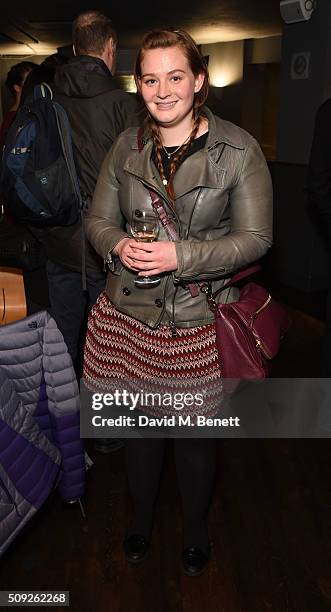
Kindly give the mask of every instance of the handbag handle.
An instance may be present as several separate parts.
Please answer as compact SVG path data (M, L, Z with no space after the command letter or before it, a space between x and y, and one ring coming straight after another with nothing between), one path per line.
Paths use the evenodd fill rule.
M210 283L200 283L200 289L206 296L207 301L209 307L212 312L215 312L218 306L216 300L217 295L229 287L235 284L244 278L258 272L261 268L261 264L255 264L245 269L240 271L233 276L226 284L219 288L216 292L212 292Z
M233 276L228 282L214 293L214 297L218 295L222 290L227 288L235 284L244 278L253 274L261 270L261 265L259 264L255 264L245 269L240 271Z

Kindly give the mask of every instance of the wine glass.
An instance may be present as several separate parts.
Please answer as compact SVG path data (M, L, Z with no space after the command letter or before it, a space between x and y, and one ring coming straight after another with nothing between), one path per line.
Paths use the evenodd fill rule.
M148 243L156 240L159 233L159 219L157 215L154 211L144 211L137 209L132 214L130 229L135 241ZM155 287L159 284L161 279L157 276L145 276L143 277L137 276L134 282L137 287L144 288Z

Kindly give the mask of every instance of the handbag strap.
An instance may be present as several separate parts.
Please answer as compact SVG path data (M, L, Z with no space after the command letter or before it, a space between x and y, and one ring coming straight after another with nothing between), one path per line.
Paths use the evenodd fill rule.
M154 210L158 216L162 225L165 229L168 235L171 240L180 240L179 235L175 226L173 222L166 211L162 202L159 196L156 192L149 188L148 189L151 198L152 204ZM139 127L137 135L137 140L139 152L143 150L145 143L143 136L143 128Z
M256 264L238 272L226 283L215 292L213 294L210 283L200 283L200 290L205 294L210 310L214 312L216 311L218 305L216 301L216 297L224 290L232 286L244 278L258 272L261 268L261 264Z
M240 271L233 276L230 280L213 294L214 298L215 297L223 290L235 284L241 280L261 270L261 265L259 264L255 264L245 269Z
M148 189L152 203L152 207L158 216L162 225L171 241L179 240L180 238L175 225L166 211L162 202L160 198L156 192L149 188ZM137 134L137 140L139 152L142 151L145 144L143 137L143 128L139 127ZM199 294L199 285L195 283L187 283L187 287L190 291L191 297L197 297Z
M173 240L179 240L179 236L176 228L174 224L166 211L160 198L154 191L149 189L150 196L152 201L152 205L154 210L157 214L163 227L164 227L169 237Z

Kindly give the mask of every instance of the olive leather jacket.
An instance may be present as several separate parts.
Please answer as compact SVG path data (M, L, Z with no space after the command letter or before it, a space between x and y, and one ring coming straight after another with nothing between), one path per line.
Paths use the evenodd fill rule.
M205 148L194 153L184 160L176 172L174 186L176 196L175 211L171 206L158 172L151 158L153 142L147 133L144 137L145 145L141 153L137 149L137 128L130 128L119 136L103 163L86 223L87 236L99 254L111 265L105 291L116 308L153 328L161 324L174 324L178 327L194 327L210 323L215 319L202 292L196 297L192 297L187 287L188 281L211 281L213 292L221 287L237 270L262 257L272 244L272 184L264 156L254 138L240 128L214 115L205 106L204 110L209 122L209 131ZM145 289L136 288L134 284L135 274L123 266L118 257L110 254L121 239L130 235L130 219L134 210L151 210L151 199L148 188L153 189L163 200L166 210L175 222L180 239L175 242L178 265L177 271L165 273L159 286ZM219 294L218 300L224 302L237 300L237 289L227 289ZM158 240L168 240L165 230L161 227Z

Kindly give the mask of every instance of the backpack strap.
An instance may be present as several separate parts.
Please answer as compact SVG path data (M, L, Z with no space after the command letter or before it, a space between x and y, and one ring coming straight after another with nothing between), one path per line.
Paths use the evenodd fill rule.
M35 86L34 89L33 96L35 101L39 99L46 98L52 101L52 104L55 115L62 150L70 176L72 183L74 187L79 204L82 230L82 282L84 292L87 288L86 273L86 253L85 236L83 212L83 199L80 190L76 169L73 153L73 149L70 124L65 110L57 103L53 99L53 92L50 86L45 82Z
M76 169L73 153L73 149L71 133L71 127L65 110L57 103L53 101L53 106L55 113L63 154L65 158L72 182L74 186L79 203L80 208L82 208L83 201L80 190Z
M53 100L53 92L50 86L50 85L45 82L40 83L42 84L35 85L33 94L34 100L37 100L41 98L47 98L51 100Z
M86 239L84 213L84 201L80 190L73 153L73 146L71 134L71 127L66 113L62 106L55 102L53 102L53 106L55 113L62 149L71 179L79 202L79 206L82 232L81 233L82 259L82 279L83 291L87 291L86 264Z

